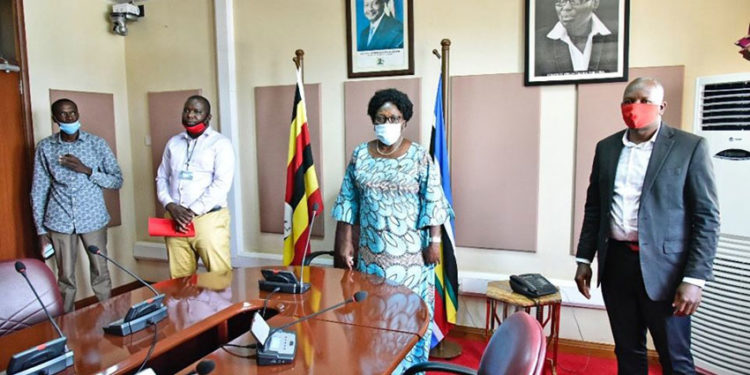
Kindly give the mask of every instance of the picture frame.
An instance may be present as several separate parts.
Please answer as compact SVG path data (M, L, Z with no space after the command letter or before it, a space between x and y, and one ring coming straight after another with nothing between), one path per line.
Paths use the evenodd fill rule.
M413 0L346 0L348 78L356 78L405 75L414 75L413 30Z
M630 0L526 0L525 59L525 86L611 82L628 81L628 57Z

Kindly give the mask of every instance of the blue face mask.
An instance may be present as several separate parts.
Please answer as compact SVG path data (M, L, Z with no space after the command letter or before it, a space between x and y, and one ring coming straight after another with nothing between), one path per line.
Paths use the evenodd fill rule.
M61 130L65 133L69 135L75 134L79 129L81 125L79 120L75 122L71 123L58 123Z

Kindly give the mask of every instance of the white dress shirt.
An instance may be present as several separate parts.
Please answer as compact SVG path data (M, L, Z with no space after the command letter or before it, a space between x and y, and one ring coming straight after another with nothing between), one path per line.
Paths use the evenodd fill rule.
M610 212L610 238L618 241L633 242L638 242L638 215L640 204L640 198L646 173L657 135L658 135L660 127L648 141L637 144L628 140L628 131L624 132L622 140L624 146L619 157L614 184L613 197ZM706 281L684 276L683 281L696 285L702 288ZM575 258L578 263L590 263L589 259Z
M368 38L367 44L368 46L371 42L373 37L379 26L379 25L385 14L385 12L383 12L379 18L374 22L371 23Z
M574 71L588 71L589 63L592 50L592 40L595 35L609 35L612 33L595 14L592 14L592 26L583 52L577 48L570 38L565 27L559 22L555 25L551 31L547 34L547 38L565 42L568 46Z
M660 126L652 137L646 142L636 144L628 140L628 130L624 133L622 141L624 146L620 154L615 177L612 203L610 211L610 238L620 241L633 242L638 242L638 215L640 204L640 198L647 169L656 138L660 129Z
M194 139L184 132L174 136L167 142L156 178L158 200L165 207L170 203L175 203L188 208L198 215L204 214L215 208L227 206L227 196L232 184L235 163L233 147L230 140L209 126L202 135Z

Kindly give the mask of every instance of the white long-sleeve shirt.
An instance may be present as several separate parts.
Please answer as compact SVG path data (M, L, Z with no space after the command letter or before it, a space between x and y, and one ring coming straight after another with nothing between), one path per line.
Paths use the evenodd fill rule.
M628 130L624 133L622 141L624 146L620 154L617 166L614 184L613 197L610 212L610 238L620 241L629 242L638 242L638 215L640 204L640 199L644 181L649 162L660 127L648 141L637 144L628 140ZM705 285L705 280L684 277L682 281L702 287ZM578 263L590 263L588 259L576 258Z
M167 142L157 174L156 180L158 201L165 207L170 203L175 203L188 208L198 215L204 214L215 208L227 206L227 196L232 184L235 159L233 147L229 139L210 127L202 135L194 139L184 132L174 136Z
M592 14L592 25L591 30L587 38L587 42L583 51L579 50L572 41L562 23L558 22L547 35L547 38L551 39L560 40L567 44L568 46L572 64L575 71L588 71L593 45L593 37L597 35L609 35L612 33L595 14Z

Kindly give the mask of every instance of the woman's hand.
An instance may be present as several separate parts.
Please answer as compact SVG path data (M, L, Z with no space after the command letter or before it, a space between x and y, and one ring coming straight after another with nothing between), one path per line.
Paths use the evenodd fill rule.
M435 265L440 263L440 243L433 242L423 249L422 253L425 265Z
M343 268L345 267L351 270L354 264L354 248L352 238L353 226L350 224L338 221L336 231L334 249L334 267L339 268Z

